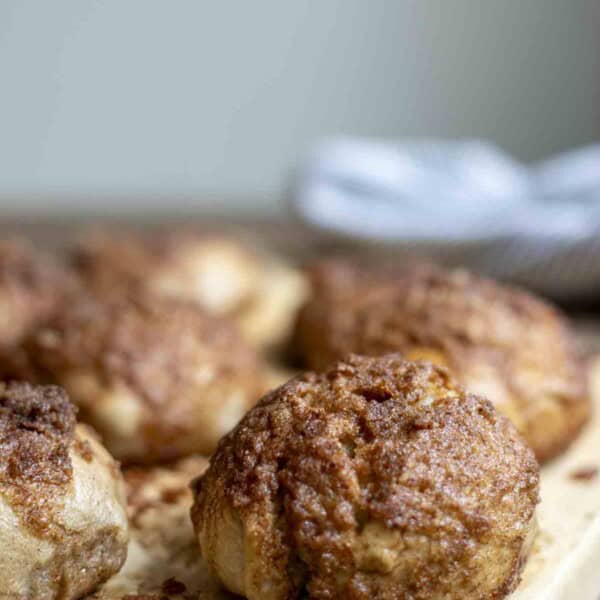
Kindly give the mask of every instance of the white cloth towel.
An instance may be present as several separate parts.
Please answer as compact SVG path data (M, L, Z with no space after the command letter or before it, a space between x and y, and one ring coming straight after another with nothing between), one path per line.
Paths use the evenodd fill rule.
M309 224L345 237L386 247L401 256L406 253L420 253L451 265L459 265L532 287L558 299L600 296L600 144L567 153L532 166L520 164L490 144L480 141L415 140L396 143L348 138L325 141L315 149L302 170L292 197L295 211Z

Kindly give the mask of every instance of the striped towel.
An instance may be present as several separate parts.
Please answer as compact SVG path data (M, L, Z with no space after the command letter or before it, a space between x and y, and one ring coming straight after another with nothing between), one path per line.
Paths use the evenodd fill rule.
M389 249L399 256L418 253L451 266L460 265L499 278L525 285L560 300L600 297L600 144L567 153L533 166L522 165L490 144L479 141L461 141L418 140L396 143L348 138L341 138L322 142L310 156L300 173L292 198L294 210L309 224L345 238Z

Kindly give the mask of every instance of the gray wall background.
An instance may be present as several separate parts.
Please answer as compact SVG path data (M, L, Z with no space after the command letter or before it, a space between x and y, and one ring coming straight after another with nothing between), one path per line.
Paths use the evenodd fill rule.
M278 210L289 171L318 138L339 133L392 137L424 135L487 137L525 161L597 139L600 119L600 2L596 0L423 0L163 0L0 0L0 204L4 213L19 211L38 213L75 209L96 212L191 209L262 211Z

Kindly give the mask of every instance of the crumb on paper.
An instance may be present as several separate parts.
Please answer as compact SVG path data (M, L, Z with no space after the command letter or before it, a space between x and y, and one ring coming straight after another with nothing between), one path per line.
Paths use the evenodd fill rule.
M184 583L179 581L174 578L170 578L163 583L162 588L163 593L168 594L182 594L186 592L187 588Z
M586 466L573 470L570 474L570 478L574 480L579 481L585 482L594 480L598 475L599 470L597 466Z

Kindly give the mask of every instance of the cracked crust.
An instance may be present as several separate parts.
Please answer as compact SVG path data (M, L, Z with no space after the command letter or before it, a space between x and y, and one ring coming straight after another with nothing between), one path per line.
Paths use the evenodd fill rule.
M65 387L80 410L81 419L97 429L114 456L125 462L149 462L171 459L196 452L210 453L220 436L232 428L263 391L262 368L256 355L227 323L205 313L195 305L140 293L135 294L112 293L74 297L67 307L30 335L21 346L27 368L21 375L45 382L57 383Z
M461 270L446 271L428 264L395 273L368 270L352 264L342 262L319 265L313 271L313 297L300 312L295 335L296 348L312 368L321 369L350 352L375 356L398 351L410 359L425 359L450 368L463 384L493 401L499 410L511 418L533 448L541 462L554 457L568 446L588 419L591 409L584 370L566 320L557 309L525 292L487 280Z
M440 599L503 598L516 587L534 528L534 510L538 500L539 470L535 458L508 420L498 414L489 402L464 391L445 370L428 363L405 362L398 354L377 358L352 356L321 374L308 373L269 393L220 444L207 473L196 482L192 517L205 559L227 588L250 599L274 600L303 597L320 598Z
M8 597L20 600L67 600L77 598L91 591L119 570L125 559L127 544L127 526L121 477L117 465L86 428L76 425L75 410L62 389L52 386L33 386L22 382L0 386L0 547L0 590Z

